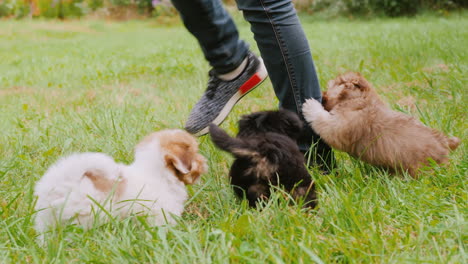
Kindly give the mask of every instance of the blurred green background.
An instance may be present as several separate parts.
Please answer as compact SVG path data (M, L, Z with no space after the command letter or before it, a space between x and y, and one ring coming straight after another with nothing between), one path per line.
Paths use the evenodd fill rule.
M167 16L175 16L176 13L169 0L0 0L0 18L61 18L59 19L82 17L90 16L103 18L124 19ZM385 16L395 17L396 16L409 16L417 14L421 12L437 12L443 14L468 7L468 1L464 0L293 0L298 11L310 14L321 14L327 17L342 16L357 16L362 17ZM227 0L223 1L228 5L235 6L235 0Z

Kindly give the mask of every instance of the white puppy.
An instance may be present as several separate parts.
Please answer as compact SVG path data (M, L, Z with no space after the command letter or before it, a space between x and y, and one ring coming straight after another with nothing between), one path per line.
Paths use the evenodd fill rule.
M36 221L36 229L43 232L48 226L53 224L60 219L60 221L70 221L73 223L79 223L87 227L92 224L93 216L92 209L93 205L93 201L86 196L91 197L101 204L108 198L111 190L102 190L101 182L105 182L110 183L111 189L114 182L118 182L120 178L122 165L118 164L110 157L101 153L81 153L72 155L61 159L49 168L45 174L37 183L35 189L35 193L38 197L36 208L38 210ZM107 210L110 203L107 203Z
M207 169L206 161L204 157L198 153L198 144L193 136L182 130L163 130L149 135L137 145L135 152L135 161L130 165L117 164L111 157L101 153L88 153L74 154L60 160L49 168L45 174L38 182L35 188L35 193L38 197L36 207L38 211L36 221L36 231L43 232L50 226L63 223L72 223L81 225L86 228L91 227L97 216L106 218L106 213L102 212L101 207L116 217L126 217L132 214L148 214L152 225L159 225L175 222L173 216L178 216L182 214L187 196L185 185L194 183Z

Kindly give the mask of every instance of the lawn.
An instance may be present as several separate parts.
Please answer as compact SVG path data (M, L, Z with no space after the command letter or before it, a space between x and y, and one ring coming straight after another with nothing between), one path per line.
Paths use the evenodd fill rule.
M252 210L235 198L229 185L227 175L232 158L214 147L208 137L199 138L202 154L208 158L210 169L198 185L189 187L190 199L178 226L149 228L142 217L116 221L85 231L75 226L61 227L48 234L43 245L37 243L33 227L35 198L32 192L35 183L50 165L60 157L73 152L98 151L110 154L119 162L131 163L133 147L146 133L165 128L182 128L191 108L204 91L209 69L196 42L181 25L162 26L153 21L139 21L115 23L88 20L63 22L45 21L0 21L0 263L301 263L467 263L468 226L467 157L466 139L467 134L468 16L464 13L447 17L424 16L398 19L316 21L308 17L301 17L312 48L322 87L339 73L350 70L361 72L375 87L392 108L418 117L425 124L462 139L463 143L451 156L451 164L415 180L407 177L395 177L337 152L338 169L329 175L312 174L318 186L319 206L315 211L307 211L290 204L279 190L262 210ZM259 110L276 108L277 104L270 83L266 82L239 103L222 127L233 134L240 115ZM247 24L238 18L241 35L257 50Z

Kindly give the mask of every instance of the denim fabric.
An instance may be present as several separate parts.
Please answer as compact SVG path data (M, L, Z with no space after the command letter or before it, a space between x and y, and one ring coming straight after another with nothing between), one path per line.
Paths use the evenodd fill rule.
M172 0L173 4L179 12L185 26L198 41L204 54L206 59L219 75L236 69L247 55L248 51L248 45L243 41L239 39L239 35L236 27L232 19L223 6L220 0Z
M318 81L308 42L305 35L291 0L237 0L238 8L242 11L245 18L251 24L251 28L273 85L276 94L280 102L280 107L300 113L302 104L307 98L314 98L321 101L321 93Z
M304 122L302 114L302 105L306 99L312 98L321 101L321 91L308 42L293 5L290 0L237 0L238 7L243 13L245 19L251 24L251 28L275 91L280 103L280 107L293 111L299 114ZM318 135L317 137L305 122L304 132L299 140L298 144L301 150L305 151L309 149L312 142L318 140Z
M238 7L243 13L244 17L249 23L275 91L280 103L280 107L296 112L303 118L301 113L302 103L307 99L312 98L321 101L321 92L309 45L291 0L237 0ZM171 0L178 10L187 28L199 41L206 58L218 73L226 73L238 66L247 53L248 45L240 39L235 25L219 0ZM308 150L312 142L318 139L307 125L305 133L299 143L301 150Z

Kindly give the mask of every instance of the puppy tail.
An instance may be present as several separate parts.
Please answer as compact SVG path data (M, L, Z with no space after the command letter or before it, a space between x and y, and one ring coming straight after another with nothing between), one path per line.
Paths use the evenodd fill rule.
M214 124L210 124L209 129L209 133L214 144L220 149L230 153L237 157L250 157L258 155L258 153L252 150L247 143L243 140L238 138L234 138L230 136L223 130Z
M448 138L448 143L449 147L451 150L455 150L460 144L461 142L459 138L455 137L450 137L452 138Z

